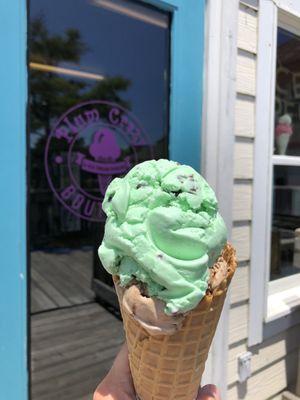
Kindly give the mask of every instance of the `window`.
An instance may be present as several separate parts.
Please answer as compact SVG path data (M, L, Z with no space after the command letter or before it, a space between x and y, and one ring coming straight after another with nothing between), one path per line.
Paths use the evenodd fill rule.
M271 281L295 274L300 273L300 259L299 255L300 249L300 52L296 49L300 49L300 30L298 36L288 30L278 26L277 31L277 52L275 85L276 83L274 134L272 164L273 165L272 214L271 246L270 277Z
M300 19L295 15L299 15L300 5L291 6L290 2L283 0L276 3L263 0L260 4L259 37L257 67L257 116L255 144L253 214L251 260L251 273L249 337L249 346L261 342L268 331L267 324L276 322L278 330L283 329L282 317L289 315L288 322L292 324L299 320L300 292L300 123L300 55Z

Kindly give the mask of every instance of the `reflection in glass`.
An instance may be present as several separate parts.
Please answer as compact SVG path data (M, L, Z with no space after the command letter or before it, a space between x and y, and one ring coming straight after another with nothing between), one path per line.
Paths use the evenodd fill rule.
M30 0L29 73L29 200L29 244L30 252L32 335L32 399L51 398L76 400L92 397L92 391L109 366L117 348L123 340L120 323L96 303L94 290L98 281L111 286L111 278L101 267L97 254L97 249L102 238L105 223L99 221L99 211L105 190L111 179L126 172L138 162L151 158L168 158L170 15L144 3L126 0ZM78 193L70 198L70 178ZM62 194L72 203L67 208L61 201ZM106 349L106 342L110 343L111 348Z
M94 246L94 234L99 244L102 227L74 216L61 205L51 190L45 173L44 160L47 140L59 118L72 107L91 100L109 101L117 104L133 113L148 136L149 142L148 148L140 146L139 155L127 165L133 166L135 162L154 157L168 157L169 64L169 14L133 1L88 0L67 0L61 1L31 0L30 8L30 138L30 247L32 251L40 249L77 248L83 246ZM90 175L73 164L72 171L73 178L85 190L101 200L105 188L96 175ZM56 141L53 151L57 153L60 161L52 168L56 186L62 189L68 180L68 167L62 162L67 156L67 148L63 142ZM91 143L79 138L73 147L82 153L89 153ZM118 144L121 149L120 158L130 152L128 141L119 135ZM95 139L96 132L91 132L90 137Z
M277 39L277 57L276 80L275 125L275 130L274 153L280 155L300 155L300 37L293 34L279 27Z
M300 167L280 166L274 166L273 202L272 241L271 252L271 280L276 279L296 273L300 273Z

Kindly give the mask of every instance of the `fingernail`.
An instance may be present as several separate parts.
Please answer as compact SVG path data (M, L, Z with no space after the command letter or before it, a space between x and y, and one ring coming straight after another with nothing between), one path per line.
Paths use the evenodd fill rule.
M203 387L202 387L200 392L201 394L201 398L209 400L210 399L214 400L217 399L217 389L215 385L212 385L210 384Z

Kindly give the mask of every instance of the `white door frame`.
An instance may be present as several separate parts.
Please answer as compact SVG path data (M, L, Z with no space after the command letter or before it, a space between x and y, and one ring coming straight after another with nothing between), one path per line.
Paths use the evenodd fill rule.
M230 241L232 228L232 202L234 182L233 174L234 154L234 134L236 90L235 83L236 79L237 41L239 1L235 0L226 1L220 0L207 0L206 30L205 79L206 85L204 89L202 151L202 166L201 170L209 183L215 191L219 202L219 207L228 229L228 236ZM227 372L229 316L229 301L230 293L228 293L215 337L213 342L204 377L204 383L214 383L219 387L223 400L226 400L227 384Z

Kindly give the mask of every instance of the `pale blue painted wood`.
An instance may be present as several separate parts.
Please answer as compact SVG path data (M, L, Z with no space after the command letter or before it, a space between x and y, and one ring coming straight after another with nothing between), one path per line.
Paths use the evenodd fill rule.
M143 0L158 7L171 10L173 15L171 33L171 90L170 139L170 158L179 162L189 164L199 171L201 159L201 136L203 80L204 46L204 26L205 0Z
M161 9L172 11L178 8L178 4L181 3L181 0L141 0Z
M28 396L27 345L26 242L26 101L27 97L26 32L27 27L26 16L26 0L2 0L0 14L0 45L1 51L0 74L0 136L1 140L0 151L0 183L1 187L0 204L0 248L1 253L0 270L0 400L26 400Z
M170 158L193 166L196 170L200 170L201 154L201 133L202 101L204 45L204 14L205 0L180 0L178 5L178 9L174 12L174 16L172 30L172 55L171 59L172 63L171 108L170 135Z

